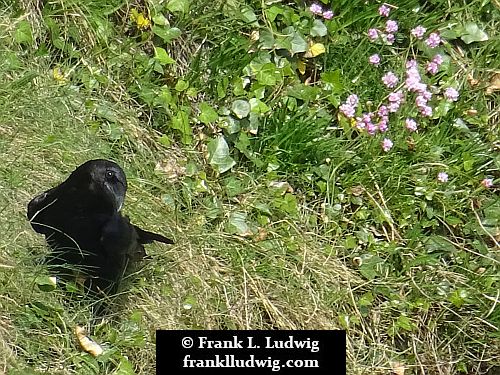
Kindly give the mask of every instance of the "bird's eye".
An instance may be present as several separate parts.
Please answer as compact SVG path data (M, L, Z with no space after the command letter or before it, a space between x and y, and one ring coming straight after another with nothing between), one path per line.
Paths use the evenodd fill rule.
M106 174L106 178L108 179L112 179L116 176L115 175L112 171L107 171Z

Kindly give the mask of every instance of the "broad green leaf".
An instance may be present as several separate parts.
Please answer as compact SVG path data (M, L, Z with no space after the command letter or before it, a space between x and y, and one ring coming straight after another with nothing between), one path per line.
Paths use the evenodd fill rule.
M258 19L257 18L254 12L249 6L245 6L241 11L240 16L243 22L252 23L256 21Z
M190 144L192 140L192 129L189 122L188 114L184 111L179 111L172 119L171 128L178 130L181 134L181 139L184 144Z
M173 102L173 98L170 90L167 86L163 86L160 92L156 98L154 98L154 105L159 106L163 106L164 108L168 108Z
M175 59L174 61L168 54L165 49L164 49L160 47L155 47L155 60L156 60L162 65L172 64L175 63Z
M341 75L341 71L338 69L332 72L325 72L321 74L321 80L326 83L325 88L328 89L332 90L332 92L336 93L340 93L344 90L344 86L342 82Z
M135 375L134 367L131 362L124 357L121 357L119 362L118 367L113 373L113 375Z
M250 229L246 221L247 214L243 212L232 212L229 217L227 228L228 232L235 234L243 235L247 235L251 234Z
M208 124L217 120L218 119L218 115L216 111L209 105L204 102L200 104L200 110L201 112L199 118L200 121L205 124Z
M302 52L305 52L307 49L307 43L303 37L297 32L294 32L293 36L291 40L291 53L294 54Z
M39 276L37 277L36 277L35 281L40 290L47 292L51 291L55 289L57 285L57 281L55 277L45 276Z
M265 11L267 18L269 21L270 22L274 22L274 21L279 14L283 14L283 9L280 7L273 5L272 7L265 9Z
M262 114L268 112L270 109L265 103L260 100L256 98L251 98L249 101L251 109L252 112L256 113L260 113Z
M181 34L181 30L175 27L170 28L168 27L162 27L154 25L152 28L153 33L163 39L164 42L167 43L171 42L174 39L178 38Z
M464 34L461 35L461 39L467 44L469 44L475 42L487 41L489 39L487 34L481 29L480 29L476 23L467 23L464 28L465 30Z
M271 31L264 29L259 32L259 36L260 48L265 49L273 49L275 46L275 39Z
M233 160L230 155L229 148L223 136L219 136L216 138L211 140L208 145L208 162L214 169L220 173L224 173L226 171L230 169L237 163Z
M266 86L274 86L281 77L281 74L278 69L274 63L266 63L261 66L256 72L256 78L259 84Z
M316 37L314 36L318 36L322 37L326 35L327 35L327 29L323 22L321 20L317 19L315 19L313 23L313 27L311 28L310 35Z
M232 110L238 118L242 119L243 118L247 117L250 112L251 107L249 102L245 100L239 99L233 102L232 106Z
M189 12L190 2L190 0L170 0L167 2L167 6L166 6L168 10L174 13L184 13L184 14Z
M17 43L31 45L33 42L33 38L31 28L31 26L29 22L25 20L18 22L17 28L15 32L14 37Z

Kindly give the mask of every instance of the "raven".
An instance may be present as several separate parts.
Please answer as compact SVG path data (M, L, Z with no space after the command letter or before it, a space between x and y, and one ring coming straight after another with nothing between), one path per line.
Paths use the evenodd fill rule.
M92 292L106 295L114 293L127 270L134 262L142 259L146 254L143 245L156 241L172 245L172 240L161 235L144 230L130 223L129 218L121 214L127 188L126 176L120 166L111 161L99 159L88 161L76 168L66 180L59 185L42 193L31 200L28 205L27 215L32 227L37 233L44 234L47 242L52 250L47 262L62 279L74 276L74 269L86 276L85 284Z

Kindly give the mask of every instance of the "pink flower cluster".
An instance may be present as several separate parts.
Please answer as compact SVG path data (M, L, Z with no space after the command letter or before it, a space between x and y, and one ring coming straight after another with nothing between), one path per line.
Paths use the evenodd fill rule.
M422 26L418 25L420 26L418 26L411 30L411 35L418 39L423 39L423 37L426 31L426 28Z
M354 94L352 94L347 97L345 104L344 102L339 108L339 111L345 116L348 118L352 118L355 116L357 105L358 107L359 100L358 96Z
M398 78L393 72L389 71L382 77L382 81L386 87L390 88L394 88L397 84L399 80Z
M385 133L388 129L388 123L389 119L387 113L387 111L383 112L379 110L376 114L372 112L363 113L361 117L356 117L356 123L355 125L358 130L364 130L370 135L374 135L378 132Z
M392 45L395 40L395 34L398 30L399 27L397 21L391 20L386 20L385 33L375 28L369 29L367 33L369 40L373 41L377 40L380 36L387 44Z
M440 66L443 62L443 59L441 55L440 54L436 54L431 61L426 64L426 71L432 75L436 74L438 71Z
M406 64L406 75L405 86L408 91L413 92L417 94L415 101L415 103L420 112L422 116L427 117L431 117L433 113L433 109L428 105L428 101L432 98L432 94L427 88L427 84L422 83L420 73L419 73L416 60L409 60Z
M379 55L378 54L374 54L369 57L369 63L374 65L377 66L380 62L381 60Z
M401 78L395 73L389 70L383 74L382 81L385 86L392 91L387 95L387 101L379 106L376 112L365 112L358 116L355 114L363 112L358 108L358 97L354 94L349 96L339 109L340 113L354 122L357 129L373 136L378 133L386 133L389 127L389 114L398 112L405 101L414 102L420 116L433 117L433 108L430 103L433 96L432 92L438 93L440 88L432 87L422 81L420 69L431 75L437 74L444 60L442 55L436 53L431 60L426 62L421 69L415 59L406 61L405 81L397 88ZM384 29L370 28L366 34L371 41L381 40L390 45L395 41L395 34L399 29L398 22L387 18ZM419 24L410 31L411 36L419 40L423 40L426 45L431 48L436 48L443 42L438 32L433 32L424 40L427 29ZM445 99L451 102L458 101L459 93L454 87L447 87L442 94ZM417 119L408 117L404 121L404 126L408 132L416 132L419 127ZM379 15L388 18L393 7L387 4L379 6ZM388 138L384 138L381 144L383 151L387 152L393 148L393 142ZM368 57L368 62L376 67L380 64L381 58L377 53ZM444 183L448 181L448 176L445 172L441 172L436 176L439 182ZM491 179L485 179L480 183L485 187L490 187L492 183Z
M310 7L309 9L313 14L322 16L324 19L329 20L333 18L334 14L332 10L323 10L322 6L321 5L317 3L313 3Z
M384 17L388 17L390 13L391 9L388 5L384 3L384 4L381 5L378 10L380 15Z

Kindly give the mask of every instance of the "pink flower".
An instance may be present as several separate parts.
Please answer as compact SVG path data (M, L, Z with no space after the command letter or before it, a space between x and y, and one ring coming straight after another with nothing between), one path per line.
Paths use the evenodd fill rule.
M418 108L419 107L426 106L427 104L427 99L425 99L425 97L421 95L418 95L415 100L415 102Z
M332 19L334 15L333 11L329 10L324 12L323 13L322 15L324 19L328 20Z
M359 99L357 95L355 94L350 94L346 100L346 103L356 108L359 102Z
M377 126L370 122L368 123L366 123L366 128L367 132L369 135L373 135L375 134L377 130Z
M321 15L322 13L322 9L321 5L317 4L318 3L313 3L309 8L312 13L317 15Z
M425 117L431 117L433 115L433 111L432 107L428 106L429 105L419 106L420 113Z
M387 34L386 37L386 41L388 45L392 45L394 43L395 39L395 38L394 34Z
M459 92L455 89L450 87L451 88L447 88L444 93L445 98L449 101L457 101L459 96Z
M348 118L353 118L355 114L355 107L351 106L353 105L348 104L344 103L346 104L342 104L339 108L339 111L345 116Z
M381 105L379 108L377 113L379 117L381 117L388 116L389 112L387 107L385 105Z
M393 147L393 143L390 139L386 138L384 138L384 140L382 142L382 149L386 152L387 152Z
M382 82L389 88L394 88L398 82L399 80L397 76L392 72L387 72L382 78Z
M420 94L423 98L427 101L431 100L432 96L432 93L431 92L426 90L427 89L425 89L421 91Z
M367 35L368 33L368 38L372 41L376 40L377 39L379 35L378 34L378 30L374 28L370 28L372 29L369 29Z
M486 188L489 188L493 186L493 179L491 178L486 178L481 181L481 185Z
M366 123L361 119L363 118L357 117L356 120L356 125L355 125L358 130L362 130L365 129L366 125Z
M398 24L396 21L392 20L387 20L386 25L386 29L385 27L386 32L392 34L398 31Z
M400 107L401 103L399 102L393 102L388 105L389 112L394 113L398 111Z
M416 121L410 118L407 118L405 121L406 128L410 131L413 132L417 130L417 125Z
M406 69L415 68L417 68L417 61L414 59L410 60L407 60L406 65Z
M426 38L425 42L430 48L434 48L436 47L441 43L441 39L439 34L437 33L431 33L427 39Z
M367 123L371 122L373 115L373 113L371 112L367 113L363 113L362 118L362 122L363 120L366 124Z
M443 57L439 54L437 54L433 57L432 62L433 62L439 66L443 63Z
M411 35L412 35L418 39L422 39L424 34L425 34L426 30L427 29L420 25L411 30Z
M437 63L433 62L428 62L426 66L426 71L432 75L436 74L437 73L439 69L439 65Z
M385 133L388 129L388 118L384 118L386 119L382 119L378 124L378 130L383 133Z
M446 183L448 180L448 174L444 172L439 172L437 176L437 180L442 183Z
M378 54L374 54L369 57L369 63L373 64L374 65L378 65L380 62L380 56Z
M390 13L391 9L390 7L385 4L384 4L380 6L378 10L380 15L384 17L388 17Z
M404 94L402 90L398 90L397 92L393 92L389 94L388 99L391 102L402 102L404 97Z

